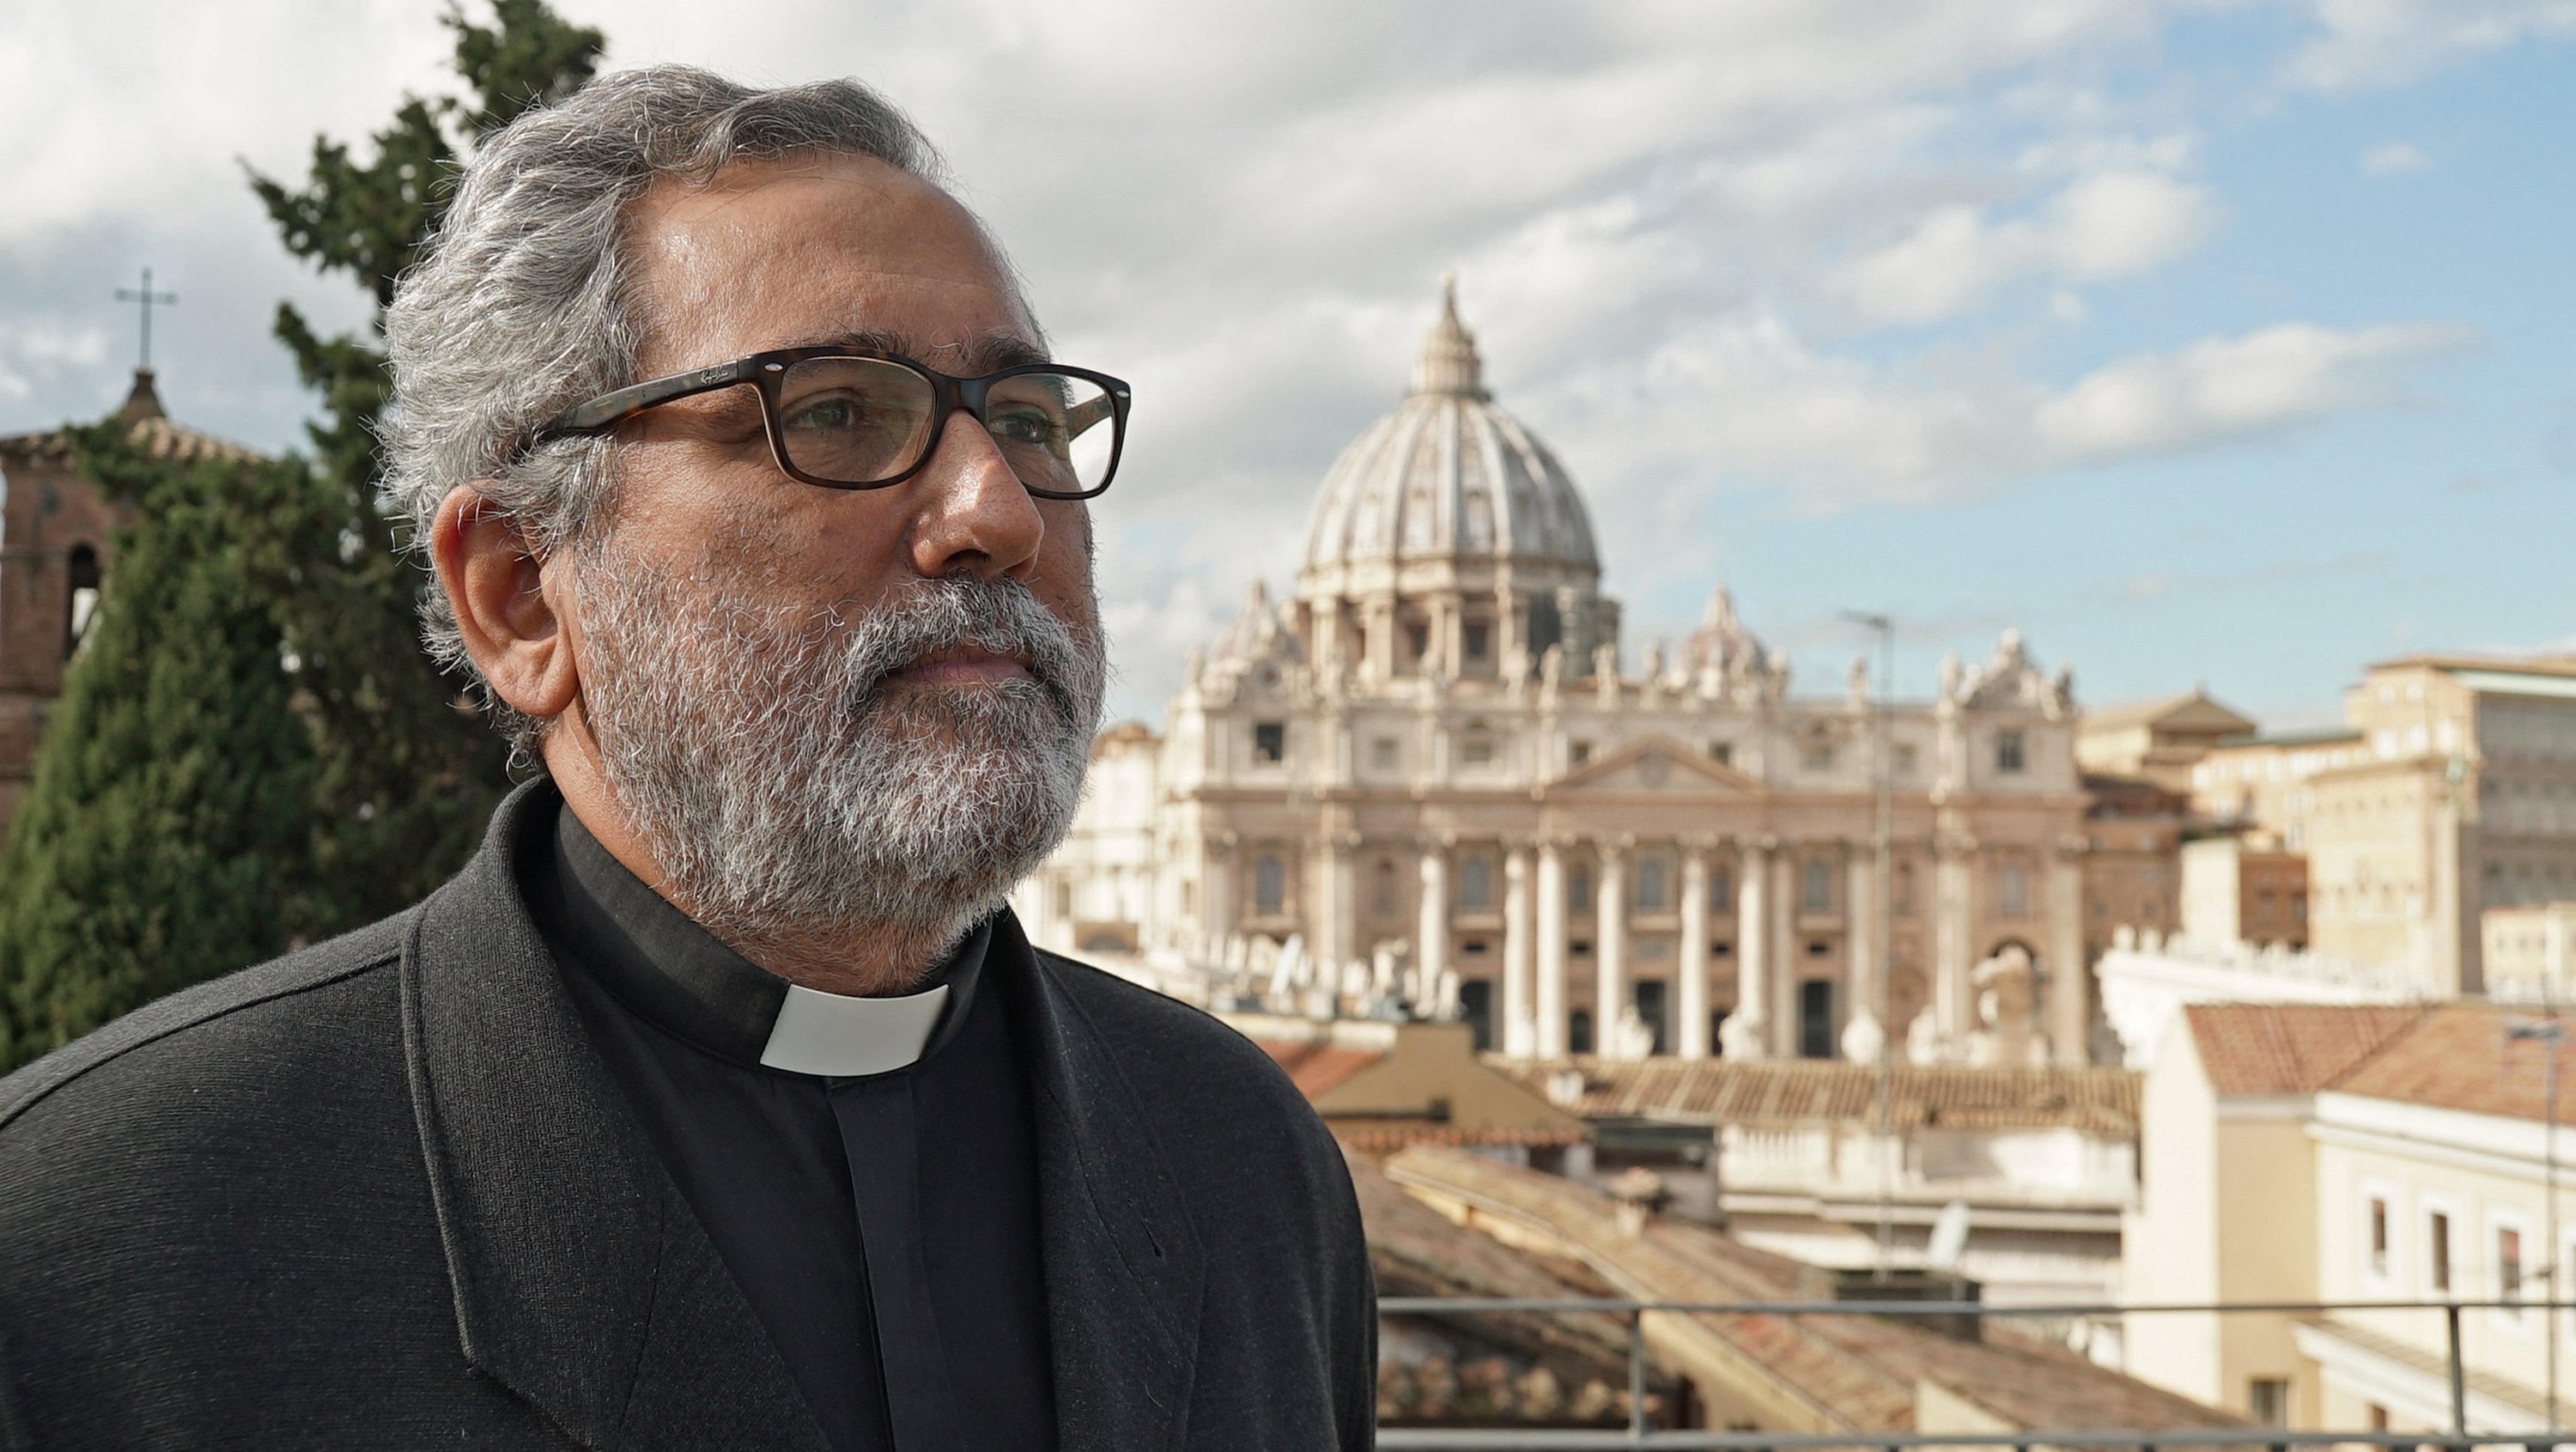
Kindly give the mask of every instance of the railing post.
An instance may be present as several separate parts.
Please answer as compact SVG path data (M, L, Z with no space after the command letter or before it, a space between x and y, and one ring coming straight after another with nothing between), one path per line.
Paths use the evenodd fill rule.
M2468 1434L2466 1422L2466 1383L2463 1357L2460 1306L2454 1302L2445 1304L2447 1344L2447 1354L2452 1434L2465 1447Z
M1632 1441L1643 1443L1649 1429L1646 1402L1646 1368L1645 1345L1642 1326L1643 1309L1635 1308L1630 1311L1629 1342L1629 1383L1631 1399L1630 1433Z

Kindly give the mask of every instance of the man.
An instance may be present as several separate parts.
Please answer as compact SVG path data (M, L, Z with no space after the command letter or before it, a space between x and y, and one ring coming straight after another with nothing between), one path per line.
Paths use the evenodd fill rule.
M1114 475L1128 399L1114 378L1054 363L1003 259L900 115L853 83L756 93L689 69L619 74L494 136L464 174L445 231L390 310L392 482L437 570L429 633L542 773L500 808L480 856L450 885L397 919L154 1005L0 1083L0 1443L8 1447L1179 1448L1361 1448L1372 1436L1374 1309L1355 1202L1331 1139L1265 1057L1200 1014L1028 946L1001 901L1068 826L1104 688L1086 502Z

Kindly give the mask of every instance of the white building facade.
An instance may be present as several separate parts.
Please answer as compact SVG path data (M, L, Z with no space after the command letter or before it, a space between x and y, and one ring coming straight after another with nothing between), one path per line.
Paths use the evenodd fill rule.
M1628 672L1583 496L1548 448L1492 400L1452 298L1429 337L1404 400L1347 449L1322 482L1294 598L1275 605L1257 584L1244 614L1191 663L1159 737L1125 726L1101 738L1092 792L1072 838L1013 900L1037 942L1072 952L1126 947L1194 962L1261 966L1286 953L1302 982L1361 989L1442 984L1485 1042L1509 1055L1875 1057L1892 1034L1917 1062L2083 1063L2093 1011L2081 945L2083 816L2069 678L2044 674L2012 633L1981 668L1944 663L1937 698L1877 712L1862 668L1831 698L1792 697L1787 667L1742 625L1723 589L1677 652L1651 645ZM1893 791L1893 847L1882 879L1875 805L1882 767Z

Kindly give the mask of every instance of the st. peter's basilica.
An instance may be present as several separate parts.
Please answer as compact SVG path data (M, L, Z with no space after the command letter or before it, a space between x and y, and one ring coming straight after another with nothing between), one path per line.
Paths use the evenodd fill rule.
M1477 346L1447 296L1402 401L1343 450L1317 491L1294 598L1275 604L1257 584L1242 615L1192 660L1159 735L1135 723L1110 729L1096 745L1092 791L1074 835L1014 900L1041 945L1230 967L1256 985L1274 963L1351 1011L1371 1000L1451 1004L1503 1053L1875 1058L1886 1042L1916 1062L2085 1063L2092 1012L2083 963L2083 813L2069 679L2042 673L2010 632L1982 667L1944 662L1935 697L1880 708L1860 664L1838 694L1793 697L1786 664L1743 626L1723 588L1677 652L1650 646L1629 674L1585 502L1561 461L1484 388ZM1881 769L1893 801L1885 883L1879 850Z

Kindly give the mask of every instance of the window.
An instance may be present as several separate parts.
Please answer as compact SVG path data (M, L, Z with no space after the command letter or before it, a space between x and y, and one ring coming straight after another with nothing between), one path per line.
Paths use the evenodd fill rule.
M1285 722L1269 721L1253 723L1253 756L1256 764L1275 765L1285 761Z
M1918 767L1918 750L1913 744L1896 744L1892 750L1892 775L1897 778L1909 778L1916 774Z
M2522 1298L2524 1267L2522 1231L2516 1226L2499 1225L2494 1230L2496 1298L2501 1301L2518 1301Z
M1588 867L1576 866L1567 873L1567 907L1570 914L1589 915L1595 910L1591 873Z
M2389 1269L2389 1202L2385 1195L2371 1195L2367 1201L2366 1212L2368 1266L2372 1275L2386 1277Z
M1276 856L1262 856L1255 863L1254 903L1256 912L1267 915L1280 913L1284 906L1284 866Z
M1483 766L1492 764L1494 753L1494 744L1490 736L1479 734L1472 734L1463 738L1461 745L1461 763L1470 766Z
M1070 918L1074 911L1074 884L1069 880L1059 880L1055 885L1055 913L1060 918Z
M1911 862L1898 862L1895 867L1892 896L1894 913L1909 917L1915 910L1915 871Z
M1809 771L1826 771L1832 769L1835 761L1835 747L1829 739L1812 738L1803 745L1801 755L1802 766Z
M1667 868L1663 858L1650 856L1639 860L1636 881L1636 907L1643 912L1662 911L1667 905Z
M1469 858L1461 865L1460 876L1459 903L1462 910L1474 911L1491 909L1492 905L1492 864L1484 858Z
M1820 859L1811 859L1803 864L1801 910L1816 913L1830 912L1833 905L1833 884L1830 864Z
M1397 910L1397 874L1395 864L1388 860L1382 860L1375 867L1374 878L1373 909L1380 916L1392 916Z
M2289 1383L2286 1378L2256 1377L2248 1379L2248 1418L2259 1426L2285 1428L2289 1425Z
M1483 623L1469 623L1462 628L1463 654L1468 660L1482 660L1488 653L1490 627Z
M2026 759L2025 733L2016 729L1999 731L1995 738L1995 765L1998 772L2004 774L2018 774L2024 772Z
M1479 1052L1488 1052L1494 1047L1492 982L1488 979L1467 979L1459 982L1459 1002L1462 1018L1471 1026L1474 1049Z
M1712 864L1708 873L1709 906L1712 912L1721 913L1734 911L1734 886L1731 869L1725 866Z
M1594 1051L1592 1014L1586 1009L1574 1009L1568 1015L1568 1051L1572 1054L1588 1054Z
M102 586L102 575L97 550L85 543L75 546L66 557L69 595L64 653L67 659L75 653L84 641L94 617Z
M1580 766L1588 762L1592 755L1592 744L1588 741L1577 740L1569 743L1569 761L1571 765Z
M1710 760L1722 766L1732 766L1732 743L1724 741L1712 741L1707 744L1706 753Z
M1377 770L1395 770L1399 764L1399 742L1393 737L1378 737L1371 742L1371 767Z
M2432 1211L2427 1215L2426 1232L2427 1289L2434 1294L2449 1294L2453 1289L2451 1257L2451 1216L2444 1211Z
M1632 986L1633 1003L1639 1019L1648 1027L1652 1035L1650 1053L1660 1056L1668 1053L1668 985L1660 980L1640 980Z
M1835 1057L1835 983L1824 979L1810 979L1799 984L1798 1003L1798 1035L1800 1056L1809 1059L1830 1059Z
M2019 863L2005 863L1999 868L1998 895L2000 912L2007 918L2020 918L2028 915L2028 875L2026 867Z
M1406 627L1408 641L1413 659L1418 662L1427 654L1429 647L1428 625L1416 623Z

